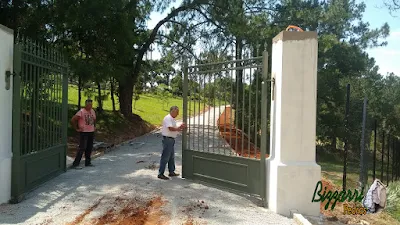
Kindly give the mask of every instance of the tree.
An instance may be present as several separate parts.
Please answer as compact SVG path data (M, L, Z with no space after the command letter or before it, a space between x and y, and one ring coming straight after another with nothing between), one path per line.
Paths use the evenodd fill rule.
M182 74L180 71L176 76L171 79L171 84L170 84L173 95L178 96L182 96L183 92L183 81Z
M384 3L387 8L392 12L396 12L396 11L400 10L400 1L398 0L385 0Z

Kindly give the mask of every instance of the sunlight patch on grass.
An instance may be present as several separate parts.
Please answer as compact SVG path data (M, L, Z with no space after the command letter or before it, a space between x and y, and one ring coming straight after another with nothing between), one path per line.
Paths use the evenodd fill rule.
M154 125L161 125L163 119L169 112L169 108L172 106L178 106L181 110L180 114L177 118L178 120L182 119L182 114L183 102L182 98L174 97L168 98L167 100L163 100L158 96L150 94L142 94L137 102L136 100L136 105L133 101L133 113L139 115L144 120ZM77 86L69 85L68 94L68 104L77 106L78 102L78 91ZM192 104L190 109L193 115L204 109L204 103L200 104L200 106L197 102L196 107ZM112 102L110 97L109 97L103 101L103 109L111 111L112 109ZM116 110L119 110L119 103L118 98L119 97L115 96L115 102ZM81 104L84 104L84 102L88 97L82 91L82 100ZM93 107L97 109L98 105L94 97L90 97L93 99Z

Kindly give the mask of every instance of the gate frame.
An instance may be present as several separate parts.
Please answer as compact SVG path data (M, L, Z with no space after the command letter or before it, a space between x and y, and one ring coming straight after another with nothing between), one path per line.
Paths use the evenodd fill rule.
M28 155L21 155L21 96L21 92L22 56L22 47L24 44L17 41L14 45L14 57L13 59L14 63L13 90L12 109L13 113L12 124L13 127L12 132L12 153L13 151L12 166L11 199L10 203L16 204L24 200L26 193L30 192L42 184L67 171L66 164L67 141L68 121L68 68L67 64L63 65L65 69L64 73L62 73L62 84L61 121L62 144L48 147L47 149ZM43 154L44 151L50 152L55 148L62 148L60 163L60 166L57 171L48 172L47 174L42 174L43 176L28 184L27 179L27 172L26 165L22 163L25 158L33 157L37 154ZM46 58L40 58L43 60L51 61ZM34 55L32 57L38 57L40 56ZM21 170L25 167L25 171ZM41 75L39 72L37 76Z
M266 157L267 149L269 146L267 142L268 134L268 106L271 102L268 99L268 89L270 81L272 86L274 81L268 78L268 60L269 54L265 49L262 54L261 89L261 136L260 151L259 168L260 178L259 196L261 197L263 206L267 206L267 181L266 172L267 168ZM221 158L217 161L224 161L223 158L228 157L237 163L242 160L247 161L247 160L256 161L258 159L252 159L244 157L235 157L206 152L202 152L191 150L187 147L188 141L188 134L187 129L184 129L182 133L182 178L197 179L189 172L193 172L192 165L187 165L187 157L195 157L191 154L208 155L213 154L215 158ZM188 77L189 71L189 67L187 61L184 61L184 68L183 91L183 123L187 124L188 118L188 87L189 81ZM226 61L229 62L241 62L253 59L252 57L247 59L235 60ZM247 194L258 194L245 191ZM234 189L241 192L244 190ZM207 65L205 64L197 64L200 65Z

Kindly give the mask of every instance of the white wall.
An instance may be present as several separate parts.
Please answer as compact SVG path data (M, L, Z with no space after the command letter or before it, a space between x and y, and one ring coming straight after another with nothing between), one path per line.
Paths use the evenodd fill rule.
M9 90L6 90L5 75L5 71L13 71L13 31L0 24L0 93L0 161L0 204L9 202L11 195L11 173L12 151L12 76L11 79L11 85Z

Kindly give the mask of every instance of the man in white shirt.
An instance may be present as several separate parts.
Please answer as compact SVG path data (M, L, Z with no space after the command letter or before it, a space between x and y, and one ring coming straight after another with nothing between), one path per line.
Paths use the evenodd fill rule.
M186 126L183 124L177 127L175 119L179 114L179 108L176 106L172 106L168 115L164 117L163 122L162 128L163 142L162 140L163 145L163 149L161 157L158 178L165 180L170 180L164 174L166 167L167 162L168 164L169 176L172 177L179 176L179 174L175 173L175 161L174 159L175 153L174 149L175 139L180 131L181 132Z

